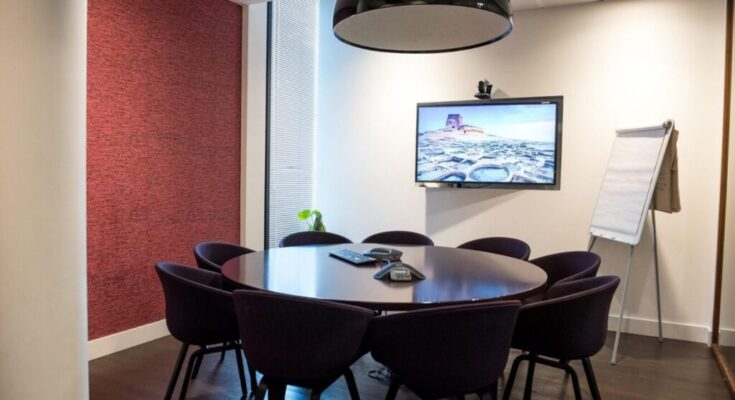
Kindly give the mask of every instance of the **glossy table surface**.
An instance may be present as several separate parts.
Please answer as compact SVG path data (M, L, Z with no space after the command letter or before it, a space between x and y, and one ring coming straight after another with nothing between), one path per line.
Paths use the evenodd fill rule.
M548 277L544 271L528 262L504 256L472 250L433 246L406 246L370 244L341 244L337 245L278 248L252 253L229 260L223 266L223 276L237 285L287 294L349 303L382 310L404 310L493 299L519 299L542 291ZM406 282L396 282L374 279L372 275L380 269L381 263L356 266L328 255L330 251L345 248L360 252L375 247L390 247L404 251L401 260L426 274L426 280Z

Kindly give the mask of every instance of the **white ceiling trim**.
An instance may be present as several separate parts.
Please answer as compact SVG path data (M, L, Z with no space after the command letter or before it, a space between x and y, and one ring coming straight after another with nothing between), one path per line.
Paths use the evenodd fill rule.
M510 3L512 11L520 11L553 7L574 5L584 3L590 3L605 0L510 0Z
M573 5L584 3L589 3L599 1L605 1L603 0L510 0L510 3L512 11L519 11L544 8ZM261 3L265 3L272 0L230 0L234 3L245 6L257 4Z

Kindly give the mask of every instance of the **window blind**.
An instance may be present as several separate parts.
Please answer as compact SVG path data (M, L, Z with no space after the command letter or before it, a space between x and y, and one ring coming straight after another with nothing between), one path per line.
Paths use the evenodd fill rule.
M316 90L316 69L318 45L318 0L283 0L270 3L270 54L269 131L267 157L267 176L266 247L276 247L281 239L288 234L305 229L306 224L296 218L298 211L312 207L313 167L313 146L315 126Z

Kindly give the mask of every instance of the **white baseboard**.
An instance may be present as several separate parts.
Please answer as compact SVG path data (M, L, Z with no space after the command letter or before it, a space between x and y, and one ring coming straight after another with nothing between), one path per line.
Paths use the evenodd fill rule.
M735 346L735 330L726 328L721 328L720 330L719 343L720 345L727 346Z
M704 326L663 321L662 323L663 337L665 338L709 344L711 335L710 326ZM656 337L658 336L658 324L657 320L638 318L633 318L624 316L621 326L621 332ZM617 327L618 316L610 315L608 319L608 330L614 332ZM732 338L735 343L735 331L733 331Z
M165 320L161 320L149 324L89 341L88 346L89 361L169 335ZM689 324L676 323L663 321L663 334L665 338L704 343L709 344L711 333L709 327ZM621 327L622 332L654 337L658 335L657 321L649 319L624 317ZM735 330L722 330L720 336L720 344L735 346ZM610 315L608 321L608 328L611 332L616 330L618 317Z
M168 335L170 334L167 327L165 319L100 338L92 340L88 342L88 349L89 361L148 342Z

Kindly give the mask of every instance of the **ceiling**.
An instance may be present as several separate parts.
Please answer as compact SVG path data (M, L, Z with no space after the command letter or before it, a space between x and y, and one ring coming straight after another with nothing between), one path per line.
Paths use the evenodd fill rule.
M572 5L576 4L585 3L589 3L597 1L605 1L603 0L510 0L512 11L519 11L552 7Z
M582 3L588 3L598 1L605 1L603 0L510 0L512 11L519 11L544 8L577 4ZM263 3L270 0L230 0L236 3L243 5L250 5L259 3Z

